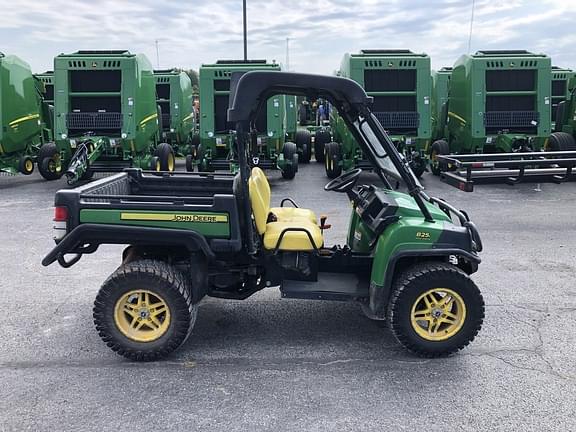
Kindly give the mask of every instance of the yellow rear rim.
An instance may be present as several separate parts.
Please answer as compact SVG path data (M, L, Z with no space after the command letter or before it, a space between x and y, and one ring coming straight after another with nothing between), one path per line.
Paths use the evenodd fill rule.
M465 304L461 296L452 290L444 288L435 288L427 291L418 297L412 307L410 318L413 329L421 338L431 341L440 341L448 339L452 337L459 332L463 325L466 317L466 309Z
M160 172L161 170L161 166L160 161L156 161L156 166L155 168L157 172Z
M123 295L116 303L114 310L114 320L117 327L127 338L137 342L151 342L157 340L165 334L170 325L170 311L165 301L157 294L147 290L133 290Z
M33 168L33 164L32 160L28 159L27 158L24 165L26 172L32 172Z
M168 171L172 172L173 170L174 172L175 163L175 159L173 154L170 154L168 158Z

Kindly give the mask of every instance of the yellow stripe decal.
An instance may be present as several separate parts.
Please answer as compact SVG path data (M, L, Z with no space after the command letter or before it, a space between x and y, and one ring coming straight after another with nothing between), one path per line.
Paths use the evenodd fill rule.
M183 119L182 121L185 121L193 117L193 113L190 114L184 118Z
M13 127L22 122L39 118L41 116L38 114L32 114L17 119L10 122L9 125L9 126Z
M228 215L193 214L176 214L154 213L121 213L120 218L121 220L144 221L156 221L179 222L210 223L228 223Z
M153 119L157 118L157 113L153 113L155 114L150 115L142 120L140 123L140 126L142 126L149 121Z
M466 124L466 120L458 115L452 112L448 112L448 114L449 116L454 118L458 120L464 124Z

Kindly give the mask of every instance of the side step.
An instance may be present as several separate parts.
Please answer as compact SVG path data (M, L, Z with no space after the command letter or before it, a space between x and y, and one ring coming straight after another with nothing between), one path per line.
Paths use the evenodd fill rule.
M364 299L369 297L369 283L360 279L357 275L348 273L318 273L318 282L288 280L284 280L280 289L283 298L311 299L316 300L325 300L346 301Z

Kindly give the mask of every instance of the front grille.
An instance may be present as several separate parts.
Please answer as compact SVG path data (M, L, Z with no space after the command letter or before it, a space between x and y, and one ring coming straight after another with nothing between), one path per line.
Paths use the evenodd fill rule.
M532 128L536 127L539 121L539 112L535 111L493 111L484 113L484 123L486 128L514 129L519 128Z
M160 99L169 100L170 98L170 84L156 84L156 88L157 98Z
M364 87L367 92L374 91L374 92L397 91L416 91L416 70L412 69L374 70L368 69L364 71Z
M162 113L161 117L161 121L162 129L165 130L169 130L170 128L170 124L171 116L168 112L168 114Z
M411 130L419 128L419 112L374 112L375 117L376 117L385 130Z
M533 91L536 87L536 70L486 70L486 91L490 92L503 91Z
M122 73L121 70L69 70L70 88L70 92L121 92Z
M86 131L97 130L107 130L122 129L122 113L108 112L103 113L95 112L81 112L79 113L73 112L66 115L66 125L69 130L82 130Z

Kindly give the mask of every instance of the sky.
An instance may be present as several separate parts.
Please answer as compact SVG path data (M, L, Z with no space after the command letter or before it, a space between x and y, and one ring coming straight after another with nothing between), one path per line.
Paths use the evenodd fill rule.
M17 55L29 63L35 73L52 69L53 57L60 53L69 53L81 49L127 49L132 52L146 54L155 67L165 68L176 67L197 69L202 63L212 63L219 59L240 59L243 55L242 32L242 0L89 0L24 0L16 1L0 0L0 52ZM286 67L286 39L289 38L289 70L302 72L330 74L337 70L344 54L365 49L400 48L430 54L433 69L453 65L457 58L468 51L472 5L473 0L247 0L248 28L248 58L274 60ZM474 16L470 52L482 49L524 49L550 55L554 65L576 69L576 0L475 0ZM158 41L159 65L157 61L155 41Z

